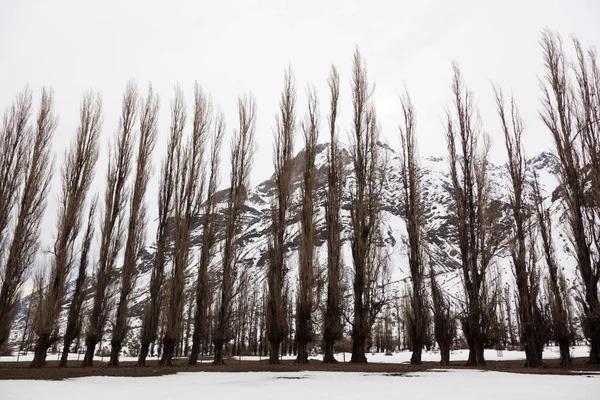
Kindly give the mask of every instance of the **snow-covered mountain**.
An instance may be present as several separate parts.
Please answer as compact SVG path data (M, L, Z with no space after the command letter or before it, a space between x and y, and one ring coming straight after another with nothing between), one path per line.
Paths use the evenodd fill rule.
M459 252L454 240L454 230L451 222L455 215L451 193L452 189L447 159L430 157L421 160L426 227L431 264L442 279L444 288L451 293L457 293L462 289L459 270ZM385 245L389 255L393 285L397 288L404 285L408 272L405 238L406 234L405 224L402 218L401 191L401 165L399 153L385 144L378 144L387 162L383 195L383 231ZM243 227L240 237L240 262L251 271L250 275L256 280L262 279L265 266L270 214L271 199L274 193L274 182L271 178L250 189L243 215ZM571 256L561 220L562 206L554 193L558 186L557 176L558 162L555 156L548 152L544 152L528 160L528 170L530 174L535 170L538 174L546 206L551 208L554 236L557 246L557 257L571 278L574 272L574 262ZM319 144L315 163L318 179L316 218L318 240L316 251L319 262L325 265L326 257L324 203L326 198L327 144ZM138 327L143 304L147 296L154 250L153 246L148 246L143 253L140 265L140 273L131 299L132 315L131 325L134 330ZM493 197L499 202L499 208L509 231L509 177L506 165L490 164L490 177ZM296 278L296 265L299 229L298 220L292 212L288 228L287 253L289 270L288 277L293 283ZM351 228L349 211L350 193L346 192L343 197L341 222L343 227L344 259L346 270L352 270L349 242ZM189 282L194 283L202 234L201 217L194 223L191 238L191 260L189 268ZM295 158L294 195L299 196L304 154L302 150ZM496 262L503 281L512 286L512 275L508 258L499 258ZM353 182L352 165L348 149L344 148L343 157L348 174L346 187L351 187ZM217 193L217 211L223 220L226 204L226 190ZM15 325L14 335L22 325L27 298L25 298ZM219 255L217 251L213 262L218 265ZM217 236L218 241L224 240L222 236ZM221 248L218 242L216 248Z

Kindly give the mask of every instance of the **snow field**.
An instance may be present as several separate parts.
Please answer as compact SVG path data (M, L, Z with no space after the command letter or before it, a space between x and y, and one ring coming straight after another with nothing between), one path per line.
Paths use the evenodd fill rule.
M41 398L49 400L60 399L145 399L179 399L200 397L213 400L224 399L258 399L315 400L320 399L335 400L408 398L412 400L438 398L446 400L491 399L529 400L542 399L597 399L600 386L600 375L570 376L517 374L471 370L435 370L430 372L409 373L402 375L392 374L320 372L269 373L212 373L208 372L186 373L156 377L133 378L113 377L92 377L72 379L61 381L0 381L0 393L3 400Z

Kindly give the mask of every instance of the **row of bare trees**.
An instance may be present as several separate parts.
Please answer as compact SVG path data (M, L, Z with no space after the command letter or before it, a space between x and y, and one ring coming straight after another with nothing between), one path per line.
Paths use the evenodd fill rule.
M147 98L140 102L136 85L131 81L125 90L119 125L110 146L105 193L100 224L99 254L90 283L87 275L97 202L88 192L94 175L102 123L102 104L99 96L89 92L82 102L77 135L63 161L61 206L49 280L38 295L39 321L36 325L38 340L33 366L44 366L47 349L59 339L58 322L73 267L78 261L77 276L70 301L61 366L66 364L70 344L82 331L82 309L87 295L92 298L85 336L86 353L82 366L92 365L97 345L103 338L107 324L113 311L110 365L117 367L122 346L128 332L129 298L134 287L145 236L146 212L144 198L151 171L151 155L156 141L159 100L150 87ZM232 169L225 221L219 221L216 215L215 193L218 185L221 142L225 128L222 115L218 114L213 124L212 105L200 88L196 86L192 130L187 144L185 137L187 115L183 92L177 88L171 110L170 137L160 179L158 225L148 300L143 311L139 363L143 365L163 320L161 365L170 365L183 330L184 291L190 255L190 231L195 218L202 214L203 230L195 295L195 305L190 364L197 363L201 342L207 339L206 318L213 300L217 300L216 323L211 332L216 363L223 363L223 347L231 338L231 316L234 299L242 289L237 242L254 146L255 104L250 96L239 101L240 126L232 142L231 165ZM299 284L296 294L296 339L290 339L291 289L287 281L286 252L287 228L292 209L293 147L296 125L296 91L292 71L287 69L276 130L275 151L276 189L272 209L272 234L269 246L265 326L272 362L278 362L280 344L297 341L299 348L298 363L308 362L308 344L314 340L312 313L315 307L317 276L314 251L316 239L315 220L316 173L314 169L320 122L316 90L308 89L308 112L302 127L306 146L301 188L300 221L301 226ZM354 128L352 157L356 172L352 205L354 276L354 362L365 362L364 347L375 319L385 302L385 288L380 279L387 270L387 260L381 251L379 220L383 172L378 147L379 129L364 61L357 50L355 55L353 80ZM329 362L335 362L333 355L334 343L342 337L342 317L350 319L343 311L343 273L340 217L345 171L337 136L339 81L336 69L332 68L329 80L331 101L329 119L331 142L329 155L327 221L329 258L325 330ZM225 235L220 257L221 265L218 294L209 297L209 268L215 255L216 236L224 225ZM18 120L18 113L27 114L30 107L25 98L16 108L6 125L8 141L18 137L26 124ZM5 279L4 287L14 291L12 308L16 303L18 286ZM42 134L53 131L51 127L41 129L39 145L48 154ZM22 285L28 263L15 279ZM205 153L210 140L211 146L207 172ZM34 157L35 165L49 166L48 162ZM47 118L48 111L42 109L40 118ZM47 184L40 187L43 196L47 190ZM16 153L6 155L22 160ZM117 265L122 251L122 265Z
M498 312L511 318L510 299L506 301L507 307L499 307L500 290L495 289L490 269L498 255L507 254L513 268L515 284L515 301L519 341L525 350L527 367L541 367L543 346L551 339L559 344L562 367L571 365L569 346L572 342L573 291L581 313L583 332L591 346L589 363L598 364L599 322L598 283L600 276L598 229L600 225L598 202L598 135L600 127L599 104L600 73L594 49L585 52L577 39L573 38L576 60L570 68L559 34L544 30L541 42L546 72L540 83L543 92L541 118L552 136L560 163L559 174L561 200L566 210L567 230L573 245L579 273L579 283L569 288L558 264L552 233L551 215L543 197L537 175L527 166L522 140L525 129L514 98L507 106L501 88L493 87L508 159L507 165L510 179L510 220L504 222L490 186L488 153L491 145L489 137L483 133L474 97L465 84L460 69L455 65L452 87L453 103L448 109L447 138L454 205L456 209L454 224L464 287L464 297L458 317L470 350L467 365L485 366L484 351L498 340ZM419 363L428 312L420 290L426 256L426 237L420 233L423 228L419 173L414 136L414 110L406 94L401 100L404 118L401 128L402 155L403 203L408 236L407 245L412 292L407 296L406 315L407 334L413 348L412 363ZM448 363L448 348L455 330L452 313L431 268L429 273L435 337L442 352L442 364Z
M385 166L381 157L379 145L379 128L365 62L357 49L354 55L351 85L353 114L350 157L354 168L354 178L350 190L351 202L350 209L352 232L351 236L353 288L353 318L342 309L344 299L341 224L340 219L343 190L346 180L345 166L337 135L337 122L339 95L339 78L336 68L332 67L328 81L330 100L328 123L330 139L328 155L326 215L327 267L327 297L323 320L324 362L335 363L334 343L342 337L343 318L352 326L352 362L364 364L366 343L376 318L386 302L387 287L384 281L388 276L387 254L383 250L380 226L381 194ZM267 281L268 285L267 330L270 343L270 363L279 363L279 346L288 333L285 308L289 291L284 289L287 271L285 248L293 185L293 149L295 130L296 89L291 70L287 69L280 104L280 113L276 119L274 157L275 173L275 194L271 212L272 222L268 253ZM296 337L298 349L296 363L308 363L307 344L314 340L314 322L313 313L319 293L314 250L317 232L315 228L316 174L314 167L319 130L318 100L315 90L309 87L307 94L308 102L306 119L301 125L304 139L304 152L299 212L300 230L298 257L298 286L296 306Z
M53 251L54 256L47 288L40 296L39 312L40 317L37 331L38 339L33 365L40 366L45 363L48 348L57 340L55 328L61 311L61 307L71 271L75 262L77 238L84 222L86 198L91 184L98 155L98 138L100 130L100 122L101 102L89 92L82 102L80 114L80 126L63 162L61 174L62 186L56 239ZM81 259L78 268L79 273L69 312L65 341L72 340L76 333L84 286L87 263L87 257L93 233L95 202L92 201L81 251Z
M328 77L329 96L325 215L326 269L317 264L318 172L315 168L321 122L317 90L308 86L306 116L297 124L296 84L291 68L286 69L274 134L274 182L264 284L249 278L239 241L255 145L256 104L251 94L238 99L238 126L231 139L229 188L219 193L221 146L226 129L223 113L214 110L209 96L196 84L190 126L183 91L177 86L171 106L171 120L166 153L160 168L157 227L148 293L141 317L139 365L144 365L154 342L160 349L160 365L169 366L176 355L189 355L188 364L195 365L204 351L213 352L215 365L224 363L226 347L252 345L255 352L270 352L269 363L275 363L294 346L298 363L308 363L310 346L321 332L325 363L335 363L335 344L343 338L345 324L352 337L352 363L364 363L377 326L380 347L389 348L391 306L389 257L382 227L382 198L388 164L380 143L380 129L365 60L355 50L350 83L352 121L347 154L338 139L340 81L335 66ZM411 363L421 364L423 348L435 340L441 351L441 363L448 366L452 344L457 335L457 320L469 348L468 365L485 366L484 350L500 343L502 337L514 336L511 319L515 310L518 340L525 350L527 367L540 367L544 345L551 339L559 343L562 366L570 366L574 308L582 313L582 331L591 345L590 363L600 362L600 301L597 294L600 275L600 138L600 74L594 50L586 52L574 38L576 61L570 66L559 35L545 30L541 41L546 72L540 83L543 92L541 118L552 135L559 161L560 195L578 267L578 284L568 287L557 257L549 208L536 176L527 164L522 142L526 127L513 97L507 105L501 88L493 86L508 163L510 188L509 217L505 219L490 177L489 156L492 141L482 128L475 99L456 64L445 126L455 218L451 219L463 287L462 299L447 296L428 250L422 176L418 153L416 114L408 92L401 96L401 206L405 223L409 278L401 308L396 313L412 352ZM64 307L67 311L61 366L66 365L70 347L84 329L82 313L87 297L91 303L85 327L85 366L92 365L97 345L103 340L109 320L112 326L110 365L116 367L130 328L130 303L146 239L146 189L152 174L152 156L158 133L159 99L150 86L147 97L140 100L136 84L130 81L124 93L119 124L110 144L104 201L101 206L98 259L88 277L99 197L89 194L98 157L102 120L102 100L89 91L82 100L78 130L62 161L57 227L48 276L36 278L35 349L34 366L44 366L48 349L60 339L59 317ZM5 115L0 146L0 254L3 270L0 303L0 345L7 340L21 290L37 254L40 221L43 215L52 169L51 140L56 127L51 91L43 90L36 124L29 126L33 94L25 89ZM514 299L504 289L494 268L500 256L508 256L514 273ZM289 243L292 220L299 224L298 277L289 277ZM351 258L346 269L342 255L344 195L349 199L347 210ZM305 142L302 157L294 158L294 141L299 129ZM199 222L202 228L198 243L192 239L192 228ZM68 284L77 272L70 298Z
M541 41L543 51L546 73L540 84L543 92L541 118L551 134L559 161L559 172L562 196L566 209L568 232L573 245L578 272L579 284L583 289L577 292L576 299L582 310L582 328L591 345L590 363L596 364L600 362L600 300L598 294L598 282L600 278L600 188L600 68L597 63L597 54L593 48L586 52L579 41L574 37L573 42L577 58L571 63L565 54L561 37L553 32L545 31ZM562 296L555 294L553 300L555 307L561 307ZM549 264L555 262L551 253L547 257L550 270L556 269ZM555 310L553 314L563 314L562 310ZM550 287L557 285L555 276Z

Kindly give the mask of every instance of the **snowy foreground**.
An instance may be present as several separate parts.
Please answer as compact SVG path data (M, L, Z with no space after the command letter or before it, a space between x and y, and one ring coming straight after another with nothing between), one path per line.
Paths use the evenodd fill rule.
M398 374L332 372L252 372L242 373L204 372L180 373L156 377L92 377L69 379L62 381L24 381L14 380L0 381L0 400L38 398L49 399L145 399L195 398L226 399L261 399L312 400L402 398L418 399L441 398L445 400L490 399L597 399L600 386L600 374L590 373L569 376L555 375L535 375L471 370L433 370L425 372ZM369 363L408 363L410 358L410 352L399 352L389 356L381 354L368 354ZM516 360L525 358L523 352L486 350L485 358L489 360ZM589 351L586 346L573 347L571 352L574 357L586 357ZM467 360L468 350L452 351L451 360ZM544 359L558 358L558 348L549 347L544 350ZM424 361L436 361L440 359L437 352L427 352L423 354ZM1 357L0 361L14 361L17 357ZM21 361L29 360L33 355L20 356ZM343 360L344 354L337 354L338 360ZM249 361L256 357L241 357ZM72 354L70 358L76 359L78 355ZM123 357L124 362L130 357Z
M221 373L199 372L153 377L136 378L126 377L90 377L56 381L0 381L0 396L3 400L41 398L50 400L57 399L162 399L208 398L213 399L278 399L295 400L338 399L351 400L407 398L414 399L441 398L445 400L488 399L597 399L600 386L600 375L576 376L534 375L466 370L436 370L428 372L408 373L404 375L326 372L250 373Z

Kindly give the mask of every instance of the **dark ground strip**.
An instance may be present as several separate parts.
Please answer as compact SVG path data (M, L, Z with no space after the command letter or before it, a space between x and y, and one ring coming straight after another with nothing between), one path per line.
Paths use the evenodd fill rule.
M299 365L291 361L283 361L278 365L270 365L265 361L240 361L233 359L226 360L226 365L214 366L208 359L201 364L191 367L187 365L187 359L175 360L175 367L158 367L156 361L150 361L146 367L137 367L134 362L122 362L120 367L107 367L105 363L95 361L95 366L90 368L81 368L79 361L70 361L67 368L59 368L56 361L49 361L45 368L29 368L30 362L0 362L0 380L7 379L26 379L59 380L78 377L99 376L145 377L165 375L181 372L290 372L313 371L378 373L400 375L410 372L418 372L442 368L438 363L426 362L421 365L372 363L366 364L352 364L348 363L324 364L320 361L312 360L309 364ZM600 372L600 366L590 366L586 364L587 358L575 358L571 368L565 369L559 367L559 360L545 360L545 367L533 369L523 368L524 360L510 361L488 361L487 371L495 371L517 373L571 375L587 375L586 372ZM449 369L471 369L464 366L464 361L451 362Z

